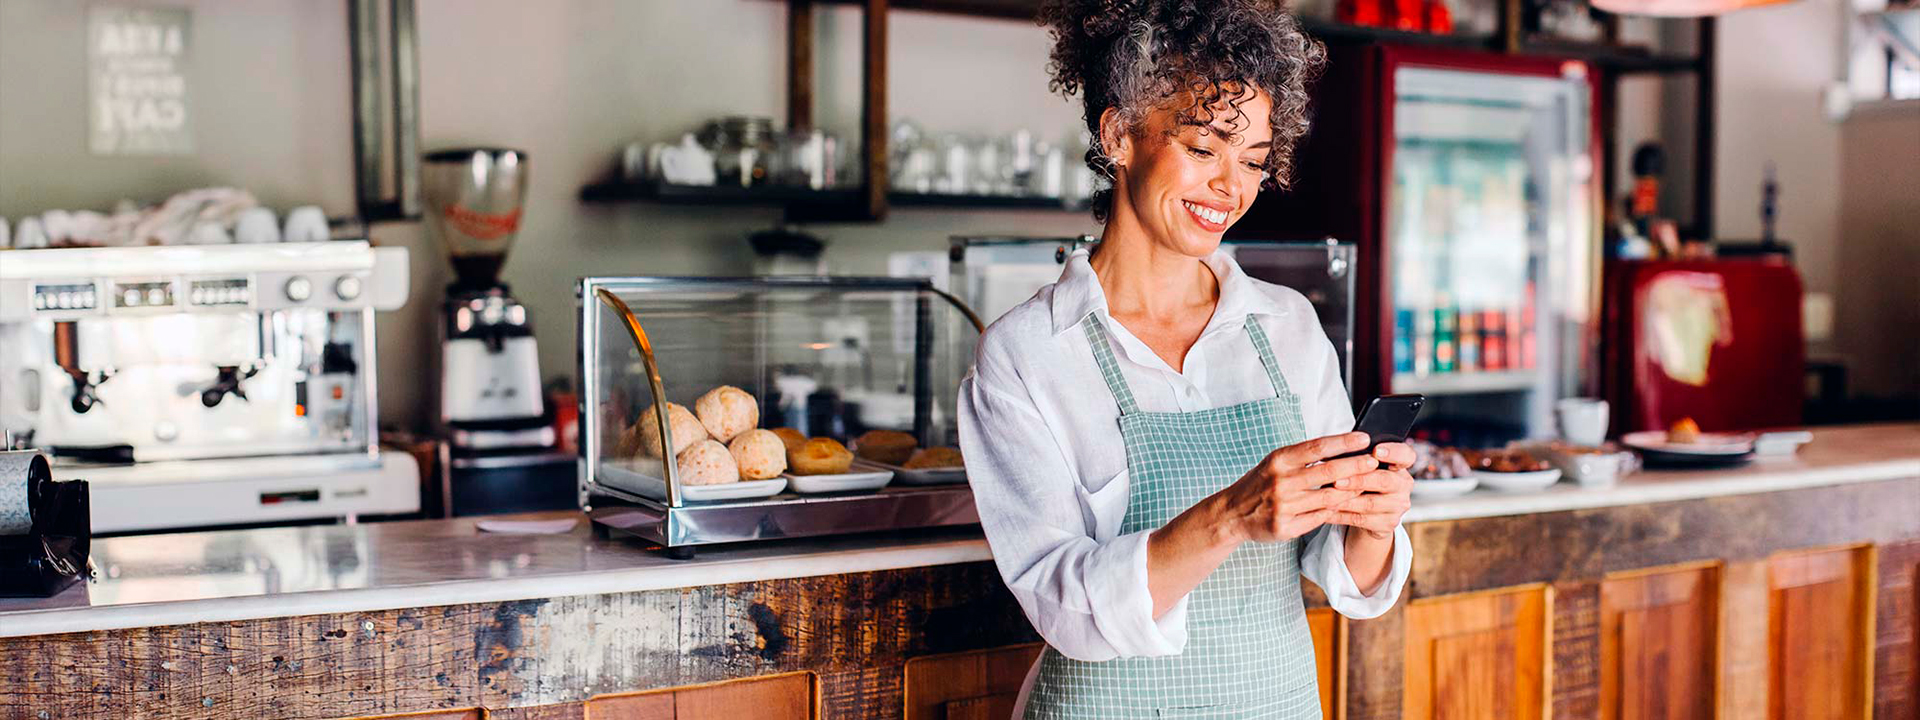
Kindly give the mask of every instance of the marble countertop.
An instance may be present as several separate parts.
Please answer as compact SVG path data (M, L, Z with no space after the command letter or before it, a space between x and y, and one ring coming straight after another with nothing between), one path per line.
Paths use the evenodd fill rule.
M1588 487L1565 480L1538 492L1504 493L1484 488L1453 498L1416 498L1403 522L1411 523L1561 511L1663 502L1834 485L1920 477L1920 424L1886 424L1812 428L1813 439L1792 456L1758 458L1745 466L1720 469L1678 470L1645 470L1626 476L1610 487Z
M475 518L369 524L289 527L104 538L93 542L94 579L48 599L0 599L0 637L146 627L664 589L984 561L992 557L977 528L753 544L702 550L693 560L675 561L630 540L595 540L580 513L548 513L541 518L580 518L568 533L549 535L509 535L480 532ZM1796 457L1762 460L1738 469L1642 472L1606 488L1584 488L1565 481L1541 492L1507 495L1484 490L1440 501L1415 500L1408 523L1670 501L1920 476L1920 423L1819 429Z
M96 577L50 598L0 598L0 637L5 637L367 611L663 589L929 566L987 560L991 557L977 527L911 533L772 542L702 550L693 560L672 560L636 541L594 539L583 513L563 512L513 516L511 520L578 518L570 532L548 535L487 533L476 528L479 518L215 531L96 539L91 550Z

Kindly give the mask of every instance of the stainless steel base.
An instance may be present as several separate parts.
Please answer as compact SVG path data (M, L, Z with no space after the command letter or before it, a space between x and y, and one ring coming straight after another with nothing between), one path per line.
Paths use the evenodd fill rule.
M889 487L876 492L822 495L802 495L789 492L765 499L689 504L677 507L597 484L590 484L588 514L598 533L631 535L671 548L711 544L974 524L980 522L968 485Z

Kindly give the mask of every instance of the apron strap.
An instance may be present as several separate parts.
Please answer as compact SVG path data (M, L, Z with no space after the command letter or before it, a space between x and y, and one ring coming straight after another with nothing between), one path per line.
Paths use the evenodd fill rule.
M1138 412L1138 406L1130 389L1113 354L1111 346L1111 337L1096 313L1090 312L1082 321L1083 328L1104 381L1117 401L1122 415L1130 415Z
M1277 397L1286 397L1292 394L1284 377L1280 371L1277 359L1274 355L1267 334L1250 314L1243 322Z

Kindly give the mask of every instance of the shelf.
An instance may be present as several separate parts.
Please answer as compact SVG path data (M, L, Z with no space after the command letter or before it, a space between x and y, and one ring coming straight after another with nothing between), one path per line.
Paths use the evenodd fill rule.
M836 209L856 207L863 196L859 188L824 190L778 186L743 187L735 186L692 186L661 183L632 183L609 181L585 186L580 192L581 202L601 204L641 202L675 205L755 206L796 210L809 217L830 219ZM1069 203L1057 198L1036 197L895 193L888 194L888 203L895 207L1055 210L1076 211L1085 209L1084 203Z
M1523 42L1520 54L1587 61L1603 69L1621 73L1657 73L1662 74L1696 72L1704 65L1696 56L1656 53L1643 48L1593 43L1541 39Z
M894 207L924 207L1002 209L1030 209L1080 211L1086 208L1086 204L1069 202L1060 198L1024 196L959 195L893 192L888 195L889 204Z
M1398 393L1420 393L1428 395L1456 395L1522 391L1534 388L1541 379L1540 370L1524 370L1448 373L1420 376L1404 373L1396 373L1392 379L1392 391Z
M1318 39L1391 43L1477 49L1490 49L1495 45L1493 36L1462 34L1440 34L1416 31L1408 31L1382 27L1355 25L1311 18L1301 17L1300 21L1304 31Z
M664 183L630 183L614 181L588 185L580 191L580 200L590 203L655 202L665 204L754 206L779 207L795 204L837 205L855 203L860 196L858 189L819 190L778 186L747 187L733 186L693 186Z

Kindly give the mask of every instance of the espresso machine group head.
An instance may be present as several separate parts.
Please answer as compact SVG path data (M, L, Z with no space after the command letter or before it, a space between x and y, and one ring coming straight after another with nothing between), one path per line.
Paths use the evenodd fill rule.
M544 448L555 444L555 435L543 412L537 349L527 309L514 298L498 276L520 229L528 170L525 152L498 148L458 148L429 153L422 159L422 179L428 222L455 270L456 280L449 285L443 310L439 418L444 432L456 452Z

